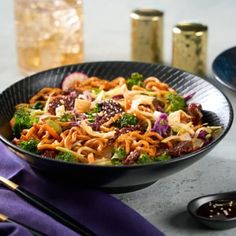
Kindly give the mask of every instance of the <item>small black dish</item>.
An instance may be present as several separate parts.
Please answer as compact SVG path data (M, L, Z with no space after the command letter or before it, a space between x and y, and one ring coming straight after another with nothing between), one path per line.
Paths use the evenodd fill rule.
M224 51L215 58L213 62L212 67L213 73L216 79L222 84L228 88L234 91L236 91L236 47L233 47Z
M203 196L196 198L189 202L187 207L188 211L195 219L209 228L221 230L236 227L236 215L235 217L236 211L235 213L236 205L236 191L232 192L229 192L214 194ZM203 206L209 206L209 202L211 207L207 209L212 209L211 212L215 211L221 211L223 212L223 207L218 204L217 203L214 207L214 202L222 202L226 203L227 200L227 204L231 202L231 206L233 205L233 210L230 210L232 218L229 214L228 216L229 211L226 211L226 217L222 217L223 213L219 215L214 217L211 214L211 218L206 216L202 216L202 211L199 211L200 208L203 209ZM230 208L230 207L227 207L227 210ZM216 214L214 213L209 213L212 214Z

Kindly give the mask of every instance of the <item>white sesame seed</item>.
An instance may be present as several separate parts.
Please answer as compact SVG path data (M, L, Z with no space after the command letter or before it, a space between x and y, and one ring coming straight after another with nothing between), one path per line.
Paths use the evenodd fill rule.
M225 210L223 211L226 216L229 215L227 210Z

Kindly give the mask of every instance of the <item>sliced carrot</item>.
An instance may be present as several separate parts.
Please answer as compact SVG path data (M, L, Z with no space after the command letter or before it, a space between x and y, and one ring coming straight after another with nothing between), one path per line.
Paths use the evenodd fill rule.
M44 125L44 129L48 131L50 134L51 135L56 139L59 140L61 140L61 138L58 134L53 128L46 124Z
M36 127L31 127L25 137L26 137L27 140L31 138L32 138L33 134L34 134L36 129L34 128Z

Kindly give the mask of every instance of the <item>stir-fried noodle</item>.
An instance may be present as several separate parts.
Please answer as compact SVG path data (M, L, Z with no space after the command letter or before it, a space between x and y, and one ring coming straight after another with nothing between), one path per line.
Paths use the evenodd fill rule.
M39 154L46 158L52 158L72 162L95 164L110 164L117 165L140 164L166 160L195 151L212 141L216 132L221 128L202 123L202 104L190 103L189 100L194 94L186 96L181 96L173 89L155 77L145 78L137 73L133 73L129 78L119 77L110 81L96 77L88 77L80 73L74 73L65 78L62 88L43 88L38 92L26 103L17 105L15 114L11 121L14 137L13 142L25 150Z

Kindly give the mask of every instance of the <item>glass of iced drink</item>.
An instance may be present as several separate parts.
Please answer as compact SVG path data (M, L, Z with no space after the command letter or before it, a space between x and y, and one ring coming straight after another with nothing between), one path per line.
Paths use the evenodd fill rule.
M16 41L19 68L22 73L28 75L43 70L68 64L72 64L82 62L84 57L83 21L83 5L82 0L20 0L14 0L15 5Z

